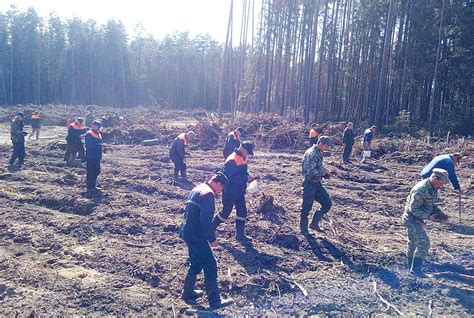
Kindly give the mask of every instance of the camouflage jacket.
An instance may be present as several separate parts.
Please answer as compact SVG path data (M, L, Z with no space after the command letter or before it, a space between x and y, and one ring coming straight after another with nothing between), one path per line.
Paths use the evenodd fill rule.
M315 146L310 147L305 153L303 157L302 166L302 173L305 179L306 180L317 181L321 181L322 178L328 174L328 172L323 163L323 153Z
M24 136L23 131L24 125L23 121L21 121L16 118L12 121L11 125L11 129L10 131L11 135L11 139L13 143L17 143L23 141L24 141Z
M405 207L405 211L402 218L404 221L413 220L423 221L424 220L431 219L437 215L443 214L443 212L436 206L435 202L437 198L437 192L430 183L429 179L426 179L419 182L413 187L408 196Z

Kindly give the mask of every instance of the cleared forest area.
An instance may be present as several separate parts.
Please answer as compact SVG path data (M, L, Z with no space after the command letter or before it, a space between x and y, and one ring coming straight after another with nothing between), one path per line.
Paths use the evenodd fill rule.
M193 129L197 135L189 149L188 174L193 183L201 183L214 171L222 168L221 144L229 129L237 125L246 128L257 145L256 156L249 158L249 170L260 177L260 187L267 197L248 195L249 215L248 234L254 238L253 247L244 247L234 240L234 211L229 221L218 229L217 238L221 245L214 251L219 265L219 282L222 293L234 297L236 304L216 313L229 315L338 314L405 314L461 316L474 316L473 289L474 267L473 258L474 212L474 142L454 136L448 143L443 139L432 143L408 137L376 137L373 146L374 158L366 163L341 164L340 123L325 123L325 131L338 145L325 161L336 174L324 183L335 203L323 223L327 232L310 237L299 235L298 224L302 195L301 158L306 146L307 128L299 122L268 114L254 116L218 117L204 111L182 112L148 108L118 109L123 119L117 124L104 128L104 137L113 149L104 156L103 171L99 179L104 195L93 199L84 197L85 169L67 167L63 160L66 117L87 113L87 108L56 105L39 107L44 116L44 134L39 141L27 141L27 159L23 169L16 170L0 167L0 197L4 203L0 208L0 307L3 315L81 314L100 315L180 315L192 309L179 299L187 263L187 249L177 234L190 186L174 185L172 165L168 156L169 142L184 129ZM426 223L432 243L426 269L435 276L426 279L414 278L406 273L405 262L406 230L400 221L408 191L419 179L418 172L435 154L461 151L466 156L457 170L464 189L460 220L457 194L449 184L441 192L439 206L451 216L447 223ZM13 108L0 110L1 131L7 131ZM11 147L5 142L1 146L2 162L7 162ZM97 116L117 109L90 107ZM140 141L152 138L159 140L156 146L142 146ZM360 149L357 145L353 156L359 158Z

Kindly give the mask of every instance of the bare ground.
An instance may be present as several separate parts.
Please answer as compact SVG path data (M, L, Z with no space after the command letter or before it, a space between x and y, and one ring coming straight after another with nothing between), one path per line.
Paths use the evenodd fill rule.
M219 264L219 280L222 293L235 299L237 304L216 313L227 315L276 315L342 314L346 315L395 314L429 315L431 306L433 315L458 316L474 316L474 283L473 238L474 233L473 200L474 147L472 142L463 142L462 151L470 155L457 170L465 188L461 225L458 218L458 198L450 186L442 190L439 204L451 217L446 224L426 222L431 245L427 268L437 277L424 279L414 279L406 274L404 253L406 232L400 221L407 193L418 180L418 170L443 146L417 151L408 147L363 164L340 165L340 148L325 160L338 175L324 182L335 203L323 224L328 230L311 238L298 235L298 221L301 198L300 162L303 150L268 151L262 146L249 163L250 172L260 176L262 191L274 197L275 207L256 214L261 198L248 196L249 215L248 234L255 239L252 247L245 247L234 241L234 221L233 217L217 231L221 246L214 251ZM5 316L34 314L97 315L179 315L189 308L178 298L187 264L187 250L177 233L190 185L172 185L172 165L168 159L166 146L115 145L105 156L100 182L103 189L103 195L92 200L84 197L85 172L84 168L68 168L62 160L62 144L53 140L64 140L65 127L49 126L41 140L27 142L27 165L21 170L10 169L3 165L0 169L0 237L0 314ZM189 174L193 182L200 183L222 165L220 146L206 151L193 147L188 158ZM10 145L0 145L3 164L7 163ZM395 307L388 309L379 296ZM6 124L1 125L2 134L8 130ZM172 117L162 117L172 125ZM309 294L306 298L298 284ZM374 293L374 281L379 293Z

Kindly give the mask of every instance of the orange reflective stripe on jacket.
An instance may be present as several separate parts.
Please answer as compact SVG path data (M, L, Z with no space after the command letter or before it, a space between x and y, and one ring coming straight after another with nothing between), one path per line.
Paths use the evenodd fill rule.
M74 129L83 129L84 126L82 125L78 125L77 123L73 123L69 126Z
M225 160L226 163L232 160L234 160L237 166L245 165L246 163L245 158L241 156L234 152Z
M309 133L309 137L312 138L317 137L318 134L316 130L315 129L311 129Z
M91 135L95 138L102 139L101 134L99 133L97 133L91 130L90 130L86 133Z
M40 119L40 115L34 114L36 115L32 115L31 118L32 119Z
M187 145L188 143L188 139L185 133L180 133L182 134L178 135L178 138L184 141L184 145Z
M233 131L228 134L233 137L234 140L240 141L240 136L237 132L236 134L236 131Z

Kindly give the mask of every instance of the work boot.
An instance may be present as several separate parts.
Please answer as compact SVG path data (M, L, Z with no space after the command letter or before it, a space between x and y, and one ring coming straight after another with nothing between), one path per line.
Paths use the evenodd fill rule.
M218 289L217 279L211 281L205 280L205 286L209 304L209 309L213 311L213 310L217 310L217 309L226 307L234 303L234 301L232 298L222 299L220 296L219 287Z
M308 218L306 217L301 217L300 220L300 233L303 235L310 235L309 231L308 230Z
M245 222L243 221L237 220L236 223L236 240L242 243L250 243L252 240L252 238L246 235L245 234Z
M196 281L196 275L192 275L188 274L187 275L185 279L182 293L181 298L182 299L188 304L194 304L197 299L203 296L204 292L201 290L196 290L194 289Z
M428 276L423 272L422 267L423 263L423 259L416 257L414 257L413 260L410 272L410 274L421 278L425 278Z
M319 224L324 215L321 211L317 211L314 215L312 220L309 226L309 228L314 230L318 232L324 232L325 230L324 228L320 227L320 225Z

